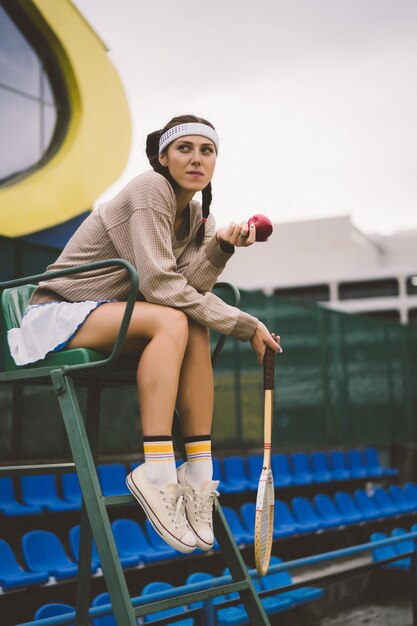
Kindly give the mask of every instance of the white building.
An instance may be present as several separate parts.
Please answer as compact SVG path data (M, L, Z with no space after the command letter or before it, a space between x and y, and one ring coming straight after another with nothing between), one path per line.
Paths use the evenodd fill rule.
M417 230L401 231L389 236L365 234L353 225L349 216L275 224L273 236L267 242L255 245L248 249L238 249L220 279L232 282L240 288L250 290L261 289L268 293L274 292L283 296L321 303L336 310L353 313L364 313L377 317L417 324Z

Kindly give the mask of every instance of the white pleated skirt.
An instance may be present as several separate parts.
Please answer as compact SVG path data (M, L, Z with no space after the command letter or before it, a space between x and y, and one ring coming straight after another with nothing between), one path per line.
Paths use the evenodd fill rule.
M20 328L14 328L8 331L7 336L11 355L18 366L29 364L45 358L48 353L63 350L93 310L107 301L85 301L72 303L68 302L52 302L28 306L23 317Z

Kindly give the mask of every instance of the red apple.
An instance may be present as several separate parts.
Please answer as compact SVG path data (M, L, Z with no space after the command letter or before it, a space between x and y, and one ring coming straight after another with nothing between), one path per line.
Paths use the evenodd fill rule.
M256 229L256 241L266 241L273 232L273 227L271 222L267 216L261 214L257 214L248 219L248 225L254 224Z

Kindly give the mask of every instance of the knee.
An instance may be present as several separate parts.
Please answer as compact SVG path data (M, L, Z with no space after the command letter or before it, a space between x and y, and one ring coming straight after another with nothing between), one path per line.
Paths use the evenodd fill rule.
M163 307L164 309L162 317L162 327L164 331L170 334L177 341L187 343L189 335L188 317L183 311L169 307Z

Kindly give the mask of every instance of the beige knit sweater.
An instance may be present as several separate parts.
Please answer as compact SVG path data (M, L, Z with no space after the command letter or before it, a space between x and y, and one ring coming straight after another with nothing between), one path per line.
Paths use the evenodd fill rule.
M129 182L115 198L104 203L86 219L72 237L55 263L49 266L48 270L57 270L112 258L122 258L133 264L139 274L139 290L138 299L183 310L188 316L204 326L225 334L229 334L243 341L250 339L256 328L258 319L227 304L210 291L232 254L221 249L215 237L215 223L212 215L207 219L205 241L200 247L195 244L195 237L201 221L201 208L198 202L192 201L183 225L183 238L177 239L174 230L176 199L172 187L164 177L153 171L148 171ZM111 300L126 301L130 282L127 273L122 267L112 267L41 282L29 302L35 304L56 300L75 302L87 300Z

